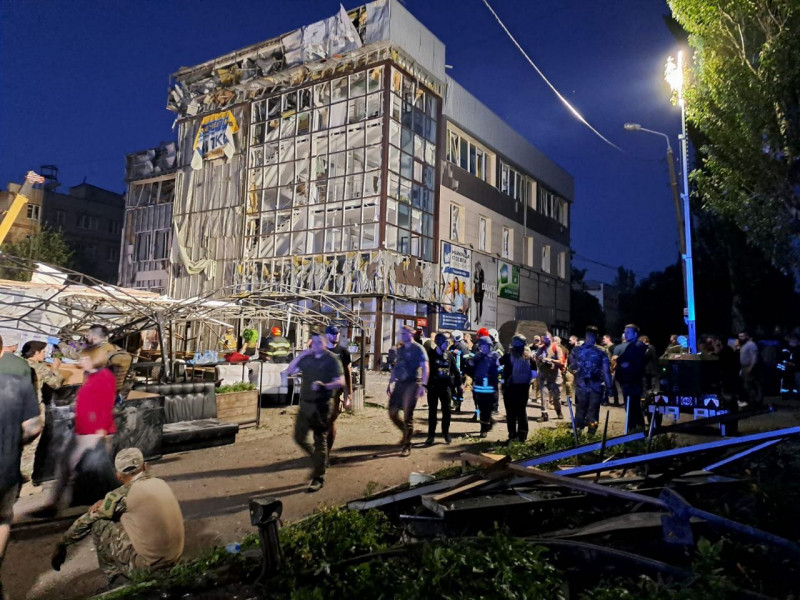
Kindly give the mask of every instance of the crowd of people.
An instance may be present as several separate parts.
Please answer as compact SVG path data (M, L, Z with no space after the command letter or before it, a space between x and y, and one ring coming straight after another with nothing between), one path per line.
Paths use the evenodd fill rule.
M65 448L53 450L59 458L55 485L45 506L31 515L38 517L52 516L69 502L69 492L77 467L86 453L99 449L112 459L118 480L122 485L101 498L71 526L55 548L51 561L53 568L58 571L66 558L68 546L91 534L100 564L110 583L120 575L130 576L135 570L155 569L174 564L182 554L184 536L183 521L177 499L164 481L148 476L142 452L135 448L123 448L112 457L115 428L113 412L115 404L127 391L127 380L131 357L108 341L108 331L103 325L93 325L83 340L65 342L53 341L57 354L78 362L84 375L75 399L75 429ZM31 459L23 465L23 447L28 460L34 455L29 449L34 447L44 427L43 391L58 389L65 384L59 357L45 363L46 342L28 341L21 346L21 356L17 355L22 339L18 331L5 331L0 334L0 482L0 568L10 537L10 527L21 486L31 475Z

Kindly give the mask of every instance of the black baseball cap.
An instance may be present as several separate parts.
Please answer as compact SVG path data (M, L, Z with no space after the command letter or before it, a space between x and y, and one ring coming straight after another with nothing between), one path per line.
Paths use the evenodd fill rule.
M326 327L325 332L328 335L338 335L340 332L338 327L332 324Z

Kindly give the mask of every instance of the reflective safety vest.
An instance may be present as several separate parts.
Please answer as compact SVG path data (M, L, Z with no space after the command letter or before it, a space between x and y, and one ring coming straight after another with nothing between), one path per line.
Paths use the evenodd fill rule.
M279 363L290 362L291 348L290 342L284 336L270 336L266 341L266 348L265 353L268 358L274 362Z
M498 389L498 370L496 358L492 355L476 354L470 361L468 367L468 373L473 377L473 393L494 394Z

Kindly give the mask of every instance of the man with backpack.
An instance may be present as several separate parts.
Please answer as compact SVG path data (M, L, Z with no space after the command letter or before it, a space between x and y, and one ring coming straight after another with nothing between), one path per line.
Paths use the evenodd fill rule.
M598 427L599 419L599 408L604 396L607 396L612 386L608 353L600 346L596 345L599 329L594 326L587 326L584 344L573 349L569 357L570 370L575 374L576 405L575 424L577 430L587 426L589 435L595 433ZM605 393L602 387L605 383Z
M510 352L500 356L499 363L503 370L503 395L507 418L507 425L509 437L508 442L517 441L524 442L527 438L529 430L527 411L527 404L531 382L536 377L535 365L532 360L525 336L518 334L511 341Z

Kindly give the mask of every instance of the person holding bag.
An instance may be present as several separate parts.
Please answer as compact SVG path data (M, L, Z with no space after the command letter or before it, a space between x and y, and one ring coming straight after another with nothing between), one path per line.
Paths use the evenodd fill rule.
M49 503L33 515L39 517L48 517L57 515L59 502L75 473L77 467L86 453L95 449L101 444L107 444L109 436L116 433L113 411L116 397L116 380L113 373L106 367L108 360L108 352L100 346L86 348L80 352L79 363L85 372L84 382L77 393L75 406L74 435L64 450L62 461L59 465L56 478L56 483Z

